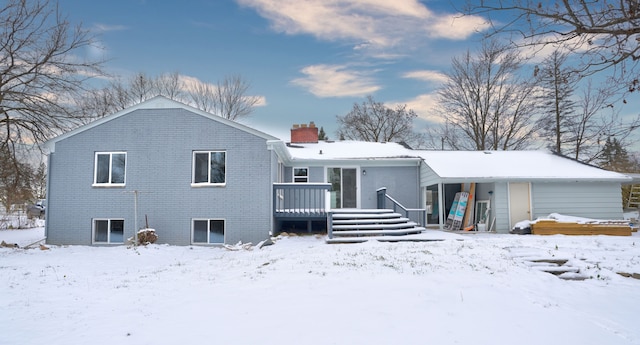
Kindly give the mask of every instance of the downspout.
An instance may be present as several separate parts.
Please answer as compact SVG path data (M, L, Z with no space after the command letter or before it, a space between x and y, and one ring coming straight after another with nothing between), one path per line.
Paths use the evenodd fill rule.
M439 216L439 229L442 230L444 229L445 219L444 220L445 208L444 195L443 190L444 192L443 183L441 182L439 183L438 184L438 190Z
M278 176L278 170L280 167L278 163L279 162L279 158L273 145L267 142L267 150L270 151L270 161L269 186L270 192L269 190L270 199L269 197L270 207L270 215L269 236L273 236L275 234L274 230L276 220L274 215L275 209L275 201L274 180L276 180ZM274 158L275 160L275 175L274 172Z
M51 150L47 156L47 170L46 189L46 193L45 197L47 201L45 207L45 227L44 229L45 243L47 243L49 224L50 206L49 208L50 202L50 194L51 168L51 164L53 153Z
M421 172L420 168L422 163L422 160L418 160L417 163L416 167L417 173L417 183L416 185L418 186L417 191L417 199L418 203L416 208L420 209L424 208L426 203L422 199L422 198L425 194L423 190L422 191L421 180ZM426 227L427 223L426 220L427 218L426 213L426 209L422 214L420 221L422 227Z

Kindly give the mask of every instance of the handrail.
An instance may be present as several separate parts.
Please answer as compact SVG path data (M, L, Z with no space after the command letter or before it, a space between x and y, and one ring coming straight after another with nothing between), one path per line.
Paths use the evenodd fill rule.
M410 218L409 213L412 212L417 212L419 215L419 222L422 227L426 224L426 209L416 208L407 208L400 203L392 197L386 193L386 187L382 187L377 190L377 203L378 209L386 209L386 200L392 201L393 205L393 211L397 212L398 207L403 211L406 218Z
M321 217L325 216L328 210L327 206L329 197L327 191L331 189L331 184L327 183L273 183L273 214L277 217Z

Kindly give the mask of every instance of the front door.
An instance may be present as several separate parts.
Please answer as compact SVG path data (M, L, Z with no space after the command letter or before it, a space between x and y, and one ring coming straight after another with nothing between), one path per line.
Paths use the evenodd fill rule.
M509 183L509 200L510 222L511 229L518 222L524 220L531 220L530 195L530 184L525 182L526 183Z
M331 208L357 208L357 168L327 168L327 178L332 187L331 196Z

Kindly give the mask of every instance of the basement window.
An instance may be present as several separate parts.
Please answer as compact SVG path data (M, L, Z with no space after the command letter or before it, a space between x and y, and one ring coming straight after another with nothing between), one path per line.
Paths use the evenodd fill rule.
M93 244L124 244L124 219L93 219Z
M225 221L222 219L193 219L192 224L192 244L224 244L225 226Z

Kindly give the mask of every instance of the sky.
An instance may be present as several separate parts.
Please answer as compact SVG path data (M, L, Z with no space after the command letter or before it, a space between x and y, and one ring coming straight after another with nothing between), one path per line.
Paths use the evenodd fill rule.
M212 84L230 75L240 75L252 84L249 94L261 97L260 105L244 123L286 140L293 124L315 122L316 126L323 127L331 140L336 138L336 116L348 114L354 103L362 103L368 95L392 107L405 104L420 116L415 126L418 131L435 122L429 116L429 109L434 106L434 93L451 63L451 58L478 47L487 25L483 18L472 16L460 16L451 1L385 0L306 0L208 0L170 1L120 0L93 2L81 0L59 0L60 9L72 23L80 23L96 35L96 42L83 52L86 56L107 59L106 72L125 78L140 72L152 76L176 72L183 76Z

